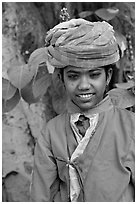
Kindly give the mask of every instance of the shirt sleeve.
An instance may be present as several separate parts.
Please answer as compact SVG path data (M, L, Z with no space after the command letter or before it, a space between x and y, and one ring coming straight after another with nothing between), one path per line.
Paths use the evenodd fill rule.
M135 114L132 112L127 112L129 113L127 119L126 119L128 122L126 126L128 134L129 135L131 139L130 140L128 151L126 156L124 164L127 169L131 172L131 182L135 187Z
M124 165L125 165L125 167L129 169L131 173L131 181L134 186L135 186L135 139L133 138L131 138L131 141L128 153L126 157Z
M31 201L38 202L51 202L53 201L53 197L58 190L57 177L57 168L55 160L51 149L50 140L50 135L48 129L47 127L45 131L43 129L42 134L38 139L38 140L36 144L34 158L34 167L32 176L32 180L30 193ZM54 192L50 192L52 191L53 188L54 190Z

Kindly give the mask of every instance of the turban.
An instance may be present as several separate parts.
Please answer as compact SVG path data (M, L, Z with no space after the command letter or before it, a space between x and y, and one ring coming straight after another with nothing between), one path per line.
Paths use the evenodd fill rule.
M112 64L118 61L120 57L119 54L119 49L118 44L114 35L114 31L112 26L108 23L104 21L102 22L90 22L86 20L82 19L72 19L68 21L61 23L57 25L52 29L48 31L46 38L46 47L48 59L49 63L53 66L57 68L62 68L69 65L77 67L94 68Z

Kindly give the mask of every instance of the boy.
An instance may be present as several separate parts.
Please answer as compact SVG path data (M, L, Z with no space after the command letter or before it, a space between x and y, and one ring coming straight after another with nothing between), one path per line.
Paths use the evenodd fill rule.
M59 70L65 87L68 98L67 105L67 110L62 114L49 121L38 140L35 151L35 161L31 191L32 201L42 202L122 202L134 202L134 113L130 112L125 109L121 109L113 105L109 97L104 94L107 86L111 80L112 72L112 64L118 61L120 57L118 45L114 36L114 32L112 26L105 22L89 22L82 19L73 19L67 22L62 23L54 27L49 33L47 37L47 54L50 63Z

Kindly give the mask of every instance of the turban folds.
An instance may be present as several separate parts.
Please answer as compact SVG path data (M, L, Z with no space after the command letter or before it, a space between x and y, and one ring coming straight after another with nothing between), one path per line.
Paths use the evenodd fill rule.
M113 27L108 23L104 21L102 22L90 22L83 19L71 19L70 21L64 22L59 24L49 31L46 37L46 46L48 58L49 63L53 66L57 68L62 68L69 65L77 67L94 68L103 66L115 63L119 60L119 50L114 33Z

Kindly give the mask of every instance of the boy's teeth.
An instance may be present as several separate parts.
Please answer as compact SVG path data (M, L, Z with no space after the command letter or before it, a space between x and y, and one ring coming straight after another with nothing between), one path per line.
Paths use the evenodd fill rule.
M78 95L83 98L88 98L92 96L92 94L81 94L83 95Z

